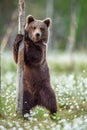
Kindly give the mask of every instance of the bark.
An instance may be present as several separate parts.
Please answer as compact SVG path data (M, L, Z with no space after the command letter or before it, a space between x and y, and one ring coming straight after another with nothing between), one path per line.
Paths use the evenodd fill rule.
M16 111L18 114L22 114L23 108L23 76L24 62L24 39L20 44L19 48L18 57L18 68L17 72L18 76L17 81L17 88L16 91L17 89L16 94ZM24 36L24 31L25 17L25 0L19 0L19 14L18 29L18 34L23 34Z

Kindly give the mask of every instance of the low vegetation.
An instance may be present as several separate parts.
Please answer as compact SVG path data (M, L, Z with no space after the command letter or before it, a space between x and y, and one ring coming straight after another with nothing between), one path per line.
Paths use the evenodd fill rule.
M74 57L74 65L72 70L69 69L68 55L66 54L57 54L56 58L55 54L51 56L48 56L48 60L50 68L51 78L51 82L54 90L56 94L56 96L58 103L58 111L55 115L51 116L49 116L49 112L47 110L40 107L37 107L32 110L30 116L27 120L23 117L21 117L15 113L15 109L16 103L15 105L16 97L16 77L17 79L16 72L16 67L12 59L11 54L5 53L7 54L2 54L1 59L2 70L1 73L1 88L2 86L1 93L0 112L0 130L86 130L87 128L87 66L86 55L82 54L75 54Z

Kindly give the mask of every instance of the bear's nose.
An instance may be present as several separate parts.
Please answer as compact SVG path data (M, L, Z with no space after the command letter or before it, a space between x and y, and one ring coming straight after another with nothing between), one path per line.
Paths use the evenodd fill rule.
M37 38L40 37L40 33L36 33L36 36Z

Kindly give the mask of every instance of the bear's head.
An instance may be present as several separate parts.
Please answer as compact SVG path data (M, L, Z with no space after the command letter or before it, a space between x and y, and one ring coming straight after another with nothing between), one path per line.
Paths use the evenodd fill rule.
M44 20L43 21L35 19L32 15L28 15L30 16L27 16L26 21L25 29L27 33L29 38L34 42L36 43L39 42L45 42L46 43L48 39L48 29L50 25L50 18L47 18Z

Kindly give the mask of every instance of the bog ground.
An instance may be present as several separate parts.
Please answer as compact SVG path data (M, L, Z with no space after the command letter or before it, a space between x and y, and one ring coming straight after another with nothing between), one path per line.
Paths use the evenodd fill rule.
M49 68L50 66L51 81L54 91L55 91L59 109L58 110L57 114L56 114L52 117L49 116L49 112L47 110L40 107L37 107L32 110L30 116L27 120L20 116L16 115L15 110L16 90L16 66L13 61L11 53L2 53L1 58L1 88L2 86L1 93L0 112L0 130L86 130L87 128L87 61L85 60L87 56L85 54L75 53L74 56L74 66L73 70L70 70L69 67L68 55L66 54L56 54L50 55L48 56Z

